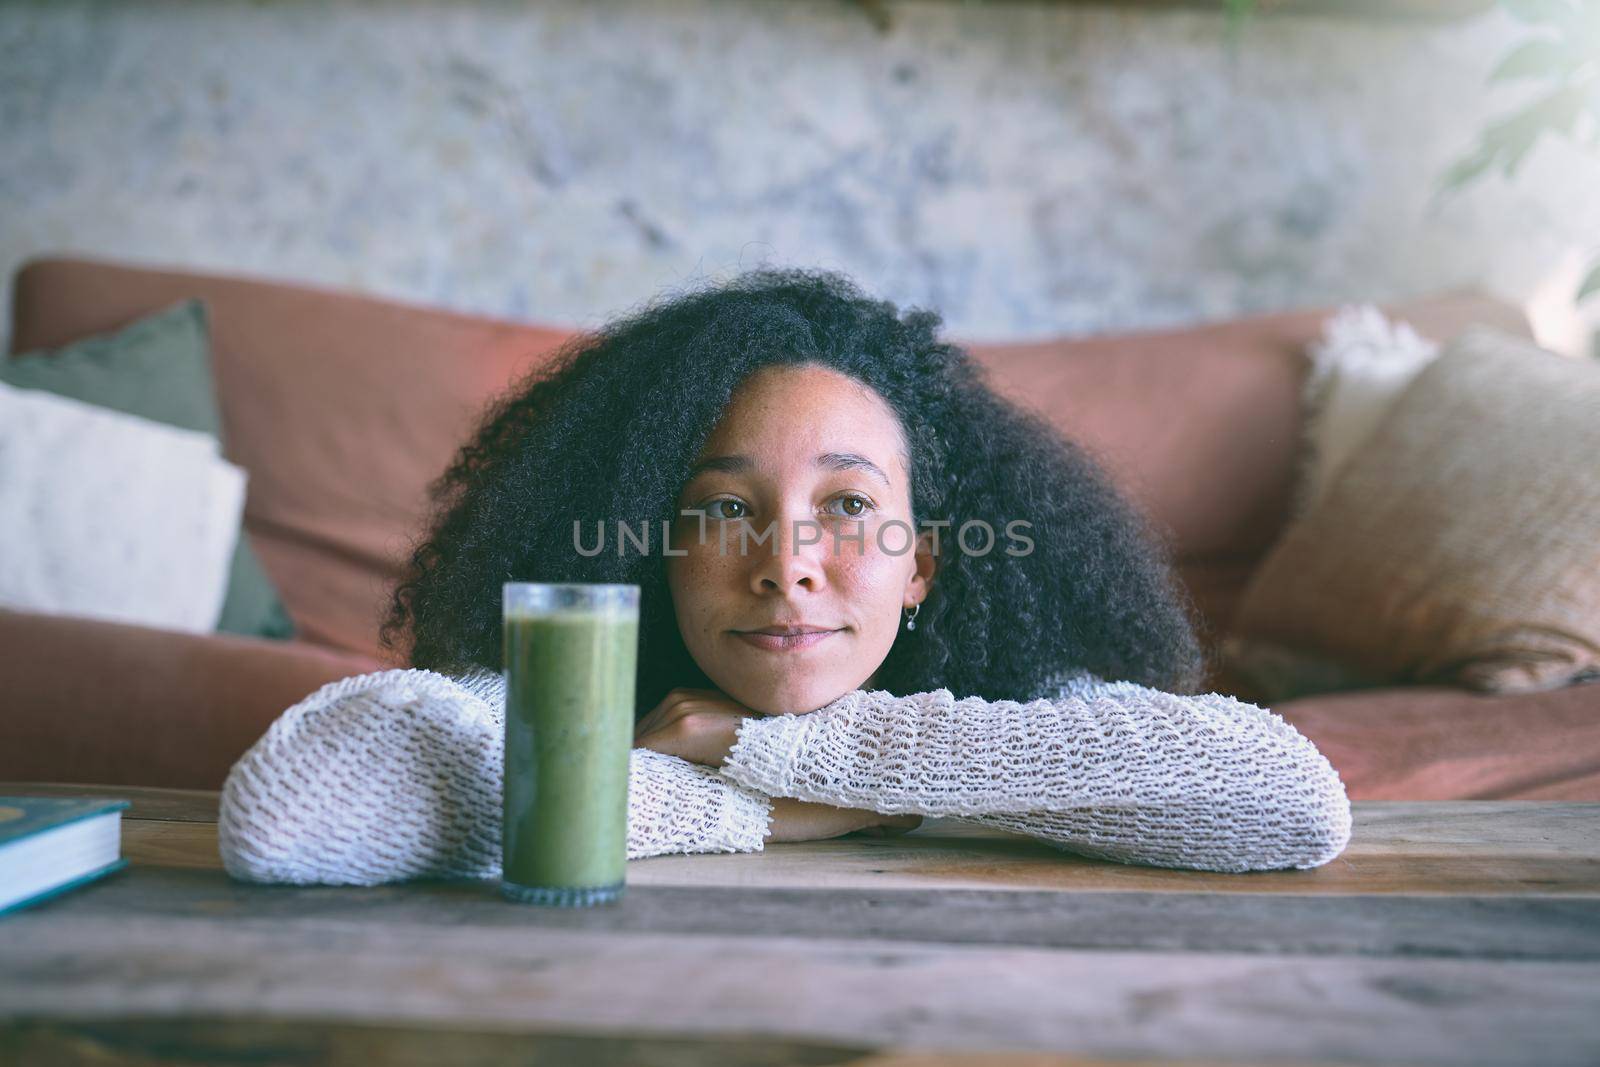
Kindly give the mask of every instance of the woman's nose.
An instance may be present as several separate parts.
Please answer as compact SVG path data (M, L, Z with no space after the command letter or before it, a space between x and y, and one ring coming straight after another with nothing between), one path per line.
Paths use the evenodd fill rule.
M748 548L751 558L749 571L752 590L758 593L766 593L776 589L786 591L799 584L814 591L821 588L825 582L822 551L825 534L820 523L811 518L784 518L773 521L770 534L762 544L755 544L756 534L768 531L752 531Z

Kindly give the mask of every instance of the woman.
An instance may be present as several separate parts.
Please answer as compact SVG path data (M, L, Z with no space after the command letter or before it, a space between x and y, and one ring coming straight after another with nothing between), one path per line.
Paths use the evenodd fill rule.
M630 760L628 854L759 850L767 843L913 828L923 815L954 815L1033 835L1075 853L1128 862L1227 871L1320 866L1348 843L1350 810L1341 780L1313 745L1275 714L1227 696L1195 693L1205 668L1179 590L1148 529L1081 449L993 393L966 352L937 338L938 315L870 299L844 278L827 272L760 271L655 302L575 341L499 401L435 486L436 513L382 629L387 646L407 651L414 666L335 682L288 710L234 767L224 789L220 838L228 871L254 881L367 885L418 876L498 875L503 731L499 591L506 580L629 582L642 587L636 739Z

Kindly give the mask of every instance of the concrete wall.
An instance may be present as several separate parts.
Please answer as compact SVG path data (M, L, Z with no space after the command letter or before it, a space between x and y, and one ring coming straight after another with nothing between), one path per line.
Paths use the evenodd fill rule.
M1268 15L1249 26L1230 57L1220 13L1047 3L886 2L887 28L857 4L817 2L514 3L510 2L90 2L0 3L0 272L37 253L70 251L324 283L471 311L589 325L682 281L766 263L840 268L886 298L938 308L956 337L1013 338L1184 323L1298 305L1399 298L1476 281L1530 305L1546 342L1576 352L1589 339L1568 298L1590 251L1600 251L1600 160L1558 143L1539 147L1513 185L1495 178L1430 216L1424 208L1436 180L1483 123L1521 98L1484 82L1516 25L1500 13L1441 25Z

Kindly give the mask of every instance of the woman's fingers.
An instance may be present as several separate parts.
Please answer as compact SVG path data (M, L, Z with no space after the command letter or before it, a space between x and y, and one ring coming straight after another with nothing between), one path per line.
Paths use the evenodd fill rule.
M877 837L899 836L917 828L923 819L921 815L899 815L881 816L882 821L862 828L856 832L866 836Z
M842 808L821 803L800 801L792 798L773 798L772 825L767 839L773 841L801 841L826 839L854 833L875 837L882 837L908 832L921 824L922 816L915 814L885 815L863 809Z
M697 710L712 710L743 717L748 717L757 714L744 708L717 690L681 687L672 689L651 711L636 721L634 733L635 741L645 735L668 726L674 721Z

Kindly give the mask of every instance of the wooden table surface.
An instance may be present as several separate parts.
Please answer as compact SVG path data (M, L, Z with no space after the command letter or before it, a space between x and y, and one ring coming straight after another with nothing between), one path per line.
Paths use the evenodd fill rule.
M631 862L621 904L587 910L545 909L501 900L496 882L422 882L373 888L251 886L229 880L216 854L216 793L0 782L0 793L123 796L126 871L0 920L0 1063L169 1064L847 1064L857 1067L1149 1064L1600 1064L1600 804L1521 802L1356 802L1354 839L1343 855L1316 870L1213 875L1084 859L1023 836L938 818L905 836L769 845L763 853L662 856Z

